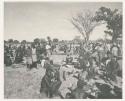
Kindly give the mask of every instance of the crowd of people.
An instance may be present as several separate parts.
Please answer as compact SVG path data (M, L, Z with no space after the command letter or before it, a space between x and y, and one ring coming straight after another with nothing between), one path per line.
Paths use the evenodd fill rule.
M13 64L17 64L21 63L25 61L27 65L27 68L31 69L32 67L36 67L37 69L37 63L40 63L42 59L46 56L47 57L49 57L51 53L51 48L49 44L43 44L37 43L39 44L30 43L32 44L22 44L18 45L6 44L4 46L4 64L7 66L9 66Z
M37 65L41 63L41 67L45 69L45 74L41 81L40 93L42 94L44 93L48 98L52 98L58 96L61 98L65 99L72 99L101 98L121 98L122 96L122 91L120 86L116 84L120 81L118 81L117 77L122 77L122 73L120 67L119 60L121 60L121 50L118 44L114 43L108 47L109 46L102 43L92 43L92 42L87 44L83 44L79 47L79 51L75 57L72 51L72 48L65 50L66 56L66 57L58 66L55 64L51 58L52 52L51 45L50 43L42 44L41 43L35 44L33 43L28 45L26 44L22 44L18 47L10 45L8 47L5 43L4 50L4 63L7 67L13 64L17 64L21 63L25 60L26 60L26 64L28 69L30 70L33 68L38 68Z

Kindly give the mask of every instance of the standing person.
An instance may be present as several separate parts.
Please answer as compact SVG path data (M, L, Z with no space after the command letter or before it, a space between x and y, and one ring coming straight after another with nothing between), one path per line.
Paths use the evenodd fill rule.
M45 44L40 43L42 44L40 44L41 50L41 52L42 56L46 56L47 55L46 48Z
M79 68L85 70L87 70L85 69L89 66L87 66L88 62L86 58L85 60L85 57L81 56L79 56L78 60L79 64Z
M46 49L45 44L41 43L40 46L41 50L40 55L40 62L42 67L44 67L44 63L46 59L45 59L47 54L46 51Z
M51 54L51 45L50 47L49 42L46 46L47 56L48 57L50 58Z
M113 43L113 45L110 50L113 56L114 56L118 57L120 49L119 48L117 44L115 43Z
M16 53L17 47L18 46L14 46L13 51L13 61L15 62Z
M112 53L109 51L107 51L107 55L105 59L105 65L109 64L107 63L110 62L112 57Z
M32 50L29 45L26 49L25 54L26 54L26 58L27 68L30 69L31 69L32 61Z
M4 63L6 66L10 66L12 63L10 56L9 49L10 48L6 45L4 45Z
M22 45L20 46L19 46L16 52L16 54L15 63L19 63L23 61L23 59L25 51L25 47Z
M38 43L38 47L37 45L36 50L37 60L37 64L38 62L40 65L41 54L41 50L40 43Z
M37 68L37 57L36 52L36 48L34 44L32 44L32 58L33 62L32 66L36 68Z
M103 44L99 46L101 47L98 48L98 54L99 60L98 63L99 61L99 66L100 68L102 58L105 56L105 52Z
M88 75L90 79L92 79L96 77L99 71L98 63L96 59L96 57L91 57L89 60L90 65L88 69Z
M73 58L72 56L71 58L71 54L68 54L66 57L66 64L72 64Z
M116 81L117 79L116 78L119 67L119 64L116 56L113 56L109 62L108 63L106 67L108 79L113 80L111 81Z
M65 55L68 47L66 46L68 45L64 45L64 51Z

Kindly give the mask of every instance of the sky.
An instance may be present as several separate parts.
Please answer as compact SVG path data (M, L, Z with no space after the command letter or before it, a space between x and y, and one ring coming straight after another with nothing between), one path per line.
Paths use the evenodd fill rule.
M69 20L70 20L73 15L75 15L80 12L87 10L89 10L94 13L96 11L101 7L107 7L113 9L120 9L118 10L122 11L122 3L116 2L118 3L112 2L94 2L74 2L76 3L70 2L5 2L4 5L4 39L7 40L11 38L21 41L22 40L32 41L36 38L45 38L48 36L50 36L52 38L57 38L60 40L72 40L75 36L79 36L81 35L77 30L71 23ZM106 30L105 24L100 26L96 27L93 31L90 37L90 40L95 40L100 38L104 38L104 30Z

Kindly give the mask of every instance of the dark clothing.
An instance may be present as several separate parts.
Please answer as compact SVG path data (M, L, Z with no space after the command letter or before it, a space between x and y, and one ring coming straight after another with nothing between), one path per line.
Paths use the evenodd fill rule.
M86 61L83 57L82 59L79 58L78 60L80 64L80 69L82 69L86 70L87 66L86 65Z
M112 59L107 65L106 69L107 71L107 76L112 80L116 80L117 70L118 72L119 66L118 62Z
M72 98L77 99L86 99L87 97L87 92L86 94L84 90L80 88L76 88L73 92L72 90L71 96L72 94Z
M4 54L4 63L7 67L8 66L12 65L11 56L9 51L9 47L5 46L4 47L4 51L5 49Z
M28 57L32 57L32 50L33 49L29 48L25 50L25 56Z
M15 63L19 63L23 61L23 58L25 54L25 47L19 47L16 52L16 54Z
M73 58L71 57L66 57L66 62L67 64L71 64L73 60Z
M42 49L39 45L36 49L36 53L38 62L41 62L39 61L43 59L43 55L46 55L46 49L43 47Z
M52 97L54 93L55 95L57 93L59 86L60 88L61 82L59 77L59 73L56 69L52 68L47 68L46 73L42 80L41 85L40 92L46 92L48 96L49 93L49 97Z

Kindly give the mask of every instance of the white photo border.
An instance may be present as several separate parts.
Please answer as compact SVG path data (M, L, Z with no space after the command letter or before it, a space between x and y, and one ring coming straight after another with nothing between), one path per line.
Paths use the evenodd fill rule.
M122 63L123 77L122 82L123 80L122 88L123 86L122 92L123 90L122 95L123 93L123 99L57 99L58 101L65 100L65 101L69 100L74 101L72 100L82 101L80 100L91 101L89 100L94 101L104 101L108 100L109 101L109 100L114 101L125 101L125 67L124 69L125 63L125 51L124 53L125 49L125 33L124 35L125 29L125 19L124 21L125 13L125 6L124 2L125 2L124 0L0 0L0 101L5 100L19 101L19 100L23 101L22 100L26 101L24 100L31 101L42 101L40 100L46 101L44 100L48 101L52 100L56 101L56 99L4 99L4 55L3 57L4 49L4 2L122 2L123 4L123 58Z

